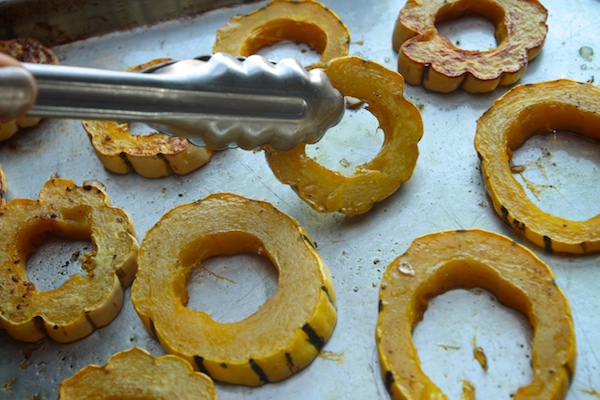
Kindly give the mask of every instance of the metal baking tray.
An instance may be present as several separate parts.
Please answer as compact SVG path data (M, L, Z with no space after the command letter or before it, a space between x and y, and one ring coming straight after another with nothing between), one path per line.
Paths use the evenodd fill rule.
M300 222L316 241L319 251L332 272L338 299L338 322L330 341L310 366L282 382L253 388L216 383L219 399L389 399L381 377L375 343L379 283L387 265L406 250L414 238L438 230L480 228L501 233L532 249L555 272L556 280L570 301L577 336L578 364L567 398L571 400L600 398L600 256L556 256L534 247L513 233L497 218L487 197L473 143L477 119L507 87L482 96L466 93L438 94L407 85L404 95L420 108L425 128L413 177L396 192L365 215L348 218L338 213L321 214L311 209L271 173L261 152L229 150L216 153L209 164L188 175L148 180L135 174L117 175L106 171L96 156L79 120L44 120L38 127L21 132L0 146L0 160L8 181L7 198L36 198L45 181L56 175L81 183L96 179L105 185L114 205L126 209L133 217L139 240L169 209L216 192L232 192L271 203ZM30 31L50 41L62 64L120 70L160 57L182 59L211 53L216 31L234 14L244 14L268 3L219 2L216 9L202 10L210 1L178 13L162 14L154 8L171 2L108 1L104 8L98 2L40 1L0 1L4 38ZM498 304L487 292L454 290L432 299L423 321L417 325L414 335L425 372L452 398L460 398L463 380L474 383L477 398L506 399L532 377L529 363L531 328L521 315ZM0 330L0 399L56 399L59 382L90 363L104 365L113 353L139 345L159 357L165 351L148 335L132 306L127 289L124 308L111 324L72 344L60 344L47 339L34 344L19 343ZM547 211L581 221L599 213L599 146L564 131L555 136L535 137L514 155L515 164L527 166L519 177L532 199ZM598 0L546 0L549 30L544 49L529 66L519 84L565 78L597 83L600 76L600 36ZM276 274L269 263L252 255L213 258L188 279L189 307L205 311L221 322L238 320L253 313L277 288ZM323 0L349 27L352 37L350 53L395 69L397 56L391 47L392 29L405 0L371 2ZM310 146L309 154L331 168L347 173L375 155L383 139L375 119L363 109L348 112L341 124L330 131L320 143ZM79 267L68 261L73 253L90 244L59 242L45 244L28 264L28 272L41 290L57 285ZM494 46L492 25L479 17L466 17L440 27L443 33L463 47ZM318 56L304 45L281 44L262 52L273 60L289 55L309 64ZM43 23L27 24L25 9L44 3L56 7ZM486 373L472 356L474 343L486 352L489 368ZM67 17L78 6L85 9L83 29ZM96 30L94 20L111 23L109 32ZM124 14L138 15L126 23L116 23Z

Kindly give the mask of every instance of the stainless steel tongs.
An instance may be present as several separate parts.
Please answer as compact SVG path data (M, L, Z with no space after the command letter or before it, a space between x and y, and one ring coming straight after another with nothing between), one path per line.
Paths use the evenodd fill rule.
M296 60L287 59L274 63L257 54L241 59L221 52L213 55L189 60L168 62L154 66L140 73L112 71L76 67L34 64L25 64L26 69L32 73L38 86L37 100L28 116L92 119L143 122L165 134L188 138L192 143L216 149L231 147L254 149L267 144L280 151L285 151L301 142L314 143L321 139L325 132L340 121L344 112L343 95L333 87L322 69L305 70Z

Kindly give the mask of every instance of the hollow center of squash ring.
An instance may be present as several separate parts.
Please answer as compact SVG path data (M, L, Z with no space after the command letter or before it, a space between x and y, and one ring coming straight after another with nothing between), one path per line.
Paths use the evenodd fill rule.
M80 274L85 275L85 270L93 268L92 264L88 263L95 250L91 241L92 232L90 223L71 224L56 220L53 216L45 216L32 223L24 225L17 237L15 245L19 250L19 254L26 266L28 278L36 287L37 291L48 291L58 288L74 274Z
M327 43L327 36L324 30L317 25L309 22L300 21L296 21L289 19L281 18L271 20L262 25L249 34L242 47L241 54L252 54L256 53L263 48L282 41L290 41L296 43L305 43L318 53L322 54L326 47Z
M511 398L520 387L529 384L533 376L531 365L531 351L532 329L526 318L521 314L498 303L495 297L485 290L477 289L468 290L454 289L431 299L423 319L413 331L413 340L417 349L423 370L431 379L450 399L470 398L462 395L465 382L469 382L474 388L478 398ZM449 368L454 365L460 368Z
M496 48L507 36L503 21L505 16L504 10L496 4L485 0L464 0L463 2L448 4L440 8L436 17L435 26L439 34L450 40L456 47L467 50L472 50L487 51Z
M600 196L600 189L591 178L598 175L600 168L600 147L597 141L600 137L599 127L600 123L596 117L579 112L576 118L574 111L565 106L535 105L524 110L518 118L518 122L512 125L508 133L508 141L511 171L514 177L523 187L529 199L542 210L552 215L558 216L574 221L584 221L600 214L600 205L597 201Z
M595 184L590 178L600 175L600 148L599 144L576 133L565 131L559 131L548 134L535 136L530 139L519 149L513 153L511 168L514 177L524 189L530 201L543 211L572 221L585 221L600 214L600 204L597 200L600 196L600 185Z
M305 150L307 155L325 168L350 176L356 173L356 168L374 159L380 153L384 140L384 133L379 127L379 122L375 116L365 108L365 104L359 102L356 109L348 109L340 123L328 130L326 135L316 144L306 146ZM356 101L352 99L347 101Z
M209 254L205 253L195 260L191 257L185 262L190 264L193 269L186 280L187 299L186 308L207 313L214 321L222 323L231 323L243 320L253 314L267 301L274 296L278 289L278 269L264 253L262 243L252 235L241 232L228 232L207 238L198 244L212 249L219 248Z

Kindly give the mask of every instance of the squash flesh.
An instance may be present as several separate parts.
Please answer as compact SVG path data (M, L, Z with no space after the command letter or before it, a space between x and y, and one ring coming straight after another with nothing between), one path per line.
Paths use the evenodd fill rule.
M600 139L600 89L593 85L564 79L560 80L517 86L495 101L488 111L478 119L475 146L481 161L482 174L496 213L516 232L522 235L535 244L551 252L579 254L593 253L600 251L600 216L595 216L585 221L573 221L544 212L529 199L524 189L513 176L509 163L513 152L520 147L533 135L550 133L554 130L570 130L594 140Z
M129 215L121 209L110 206L110 201L106 192L93 186L78 187L72 181L63 179L52 179L45 184L37 200L15 199L0 208L0 229L3 233L0 239L0 284L3 289L0 293L0 325L15 339L33 343L47 335L58 342L71 342L88 335L95 329L110 323L119 311L123 301L123 291L132 281L135 273L138 246L133 225ZM83 255L80 260L86 275L74 274L61 287L48 291L37 291L34 284L28 280L26 268L28 258L49 233L72 240L91 240L94 251Z
M311 0L302 1L284 0L272 0L269 4L246 15L234 16L222 27L217 32L217 38L213 48L213 53L223 52L239 56L248 56L255 53L262 48L286 40L298 43L305 43L322 55L320 61L311 67L321 67L334 58L348 54L350 35L348 29L336 14L319 2Z
M403 96L404 82L399 74L371 61L367 61L357 57L349 56L335 59L326 66L325 70L333 86L345 95L355 97L368 103L368 109L378 120L385 137L381 150L372 160L358 167L355 174L349 176L327 169L305 154L306 143L301 143L286 152L278 152L268 146L265 147L265 155L270 168L280 181L291 186L299 196L303 200L316 210L322 212L338 211L348 215L362 214L370 210L373 204L386 198L396 191L400 185L411 177L418 157L418 144L423 134L423 122L418 108Z
M429 90L446 93L454 91L461 87L468 92L477 93L492 92L496 87L510 85L516 82L523 74L529 61L534 59L542 48L547 32L547 10L536 0L427 0L423 1L409 0L399 14L394 30L392 41L393 49L398 52L398 70L410 85L422 85ZM489 19L496 27L497 48L487 50L465 50L457 47L445 37L439 34L435 26L436 22L454 19L471 13L478 14Z
M160 342L167 352L181 356L216 380L251 386L282 380L308 365L316 356L333 331L336 320L335 296L331 275L315 249L306 232L294 221L267 203L249 200L233 194L214 194L199 202L180 206L170 211L149 231L141 246L138 272L131 294L135 309L147 328ZM211 256L234 254L241 251L265 255L279 270L278 291L256 313L241 321L225 324L214 321L206 313L186 308L187 294L185 283L193 268Z
M215 400L217 396L214 384L207 376L195 371L189 363L179 357L168 355L155 358L149 352L137 347L112 355L104 368L97 365L90 365L78 371L71 377L62 381L59 388L59 400L80 399L167 399L184 399Z
M532 360L533 377L531 383L520 388L515 395L514 399L562 399L566 394L575 368L576 354L575 334L569 304L562 291L557 287L551 270L528 249L499 234L480 230L438 232L415 239L406 253L393 261L386 270L380 287L380 311L376 333L382 375L393 399L415 399L419 398L442 399L447 398L421 369L418 355L411 336L416 323L421 319L426 308L428 299L455 288L483 288L494 294L501 303L523 313L529 320L534 330L532 350ZM411 265L414 274L402 273L401 264Z
M82 124L99 159L108 171L120 174L135 172L144 178L161 178L175 174L182 175L192 172L208 163L212 159L213 150L208 148L194 145L186 138L173 137L157 132L141 136L130 133L129 124L110 121L83 120ZM131 71L139 71L169 60L168 58L161 58L127 69Z

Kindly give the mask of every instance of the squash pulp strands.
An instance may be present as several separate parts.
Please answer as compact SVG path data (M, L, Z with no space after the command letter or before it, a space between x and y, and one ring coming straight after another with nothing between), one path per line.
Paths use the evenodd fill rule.
M343 96L331 86L326 74L320 69L307 71L294 59L286 59L274 64L258 54L242 59L223 53L218 53L211 56L162 64L146 70L143 74L61 66L52 67L27 64L27 69L35 76L39 89L38 100L28 115L39 116L144 122L168 135L188 138L195 143L217 150L232 147L254 149L266 144L284 151L303 141L313 143L319 140L328 128L338 123L344 112Z

